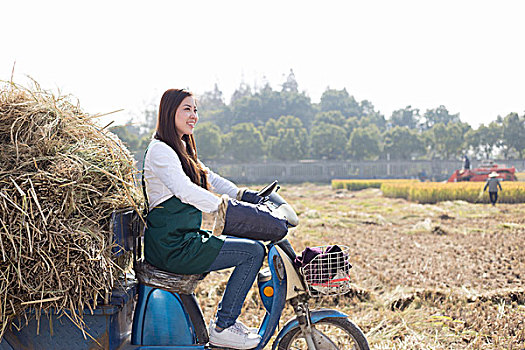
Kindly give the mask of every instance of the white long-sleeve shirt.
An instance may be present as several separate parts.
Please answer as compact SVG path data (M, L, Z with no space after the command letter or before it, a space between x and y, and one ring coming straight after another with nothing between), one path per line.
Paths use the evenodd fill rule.
M175 151L164 142L157 140L152 140L149 146L144 162L144 176L146 184L146 188L149 204L149 210L173 196L175 196L183 202L191 205L204 212L210 213L216 211L221 203L221 199L209 191L195 184L191 180L184 172L179 158ZM225 194L232 198L236 198L239 188L234 184L211 171L208 167L204 167L207 174L208 181L213 191L219 194Z

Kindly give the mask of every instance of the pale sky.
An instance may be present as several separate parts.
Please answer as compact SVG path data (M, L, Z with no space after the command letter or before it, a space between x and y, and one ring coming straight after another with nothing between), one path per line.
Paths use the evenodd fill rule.
M15 60L14 81L26 85L28 74L45 88L75 95L86 112L93 114L125 109L107 118L122 122L149 103L157 104L163 91L169 88L188 88L198 94L212 89L216 82L228 100L242 80L251 85L267 80L274 89L278 89L291 68L294 72L299 85L316 103L327 87L345 89L359 101L367 99L388 119L392 111L410 105L423 111L445 105L451 113L460 113L461 119L476 127L512 112L525 113L525 31L523 24L525 1L446 0L432 1L419 0L301 1L274 0L256 1L199 0L189 1L105 1L3 0L0 4L0 80L10 80Z

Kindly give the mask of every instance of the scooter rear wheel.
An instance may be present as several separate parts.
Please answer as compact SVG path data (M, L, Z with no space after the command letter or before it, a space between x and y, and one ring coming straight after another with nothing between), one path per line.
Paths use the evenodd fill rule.
M345 318L326 318L311 326L326 335L334 344L337 349L352 350L369 350L368 343L362 331L352 322ZM300 327L296 327L289 332L283 337L278 346L278 350L307 350L308 348ZM334 349L334 346L328 346L329 350ZM319 350L323 350L322 346Z

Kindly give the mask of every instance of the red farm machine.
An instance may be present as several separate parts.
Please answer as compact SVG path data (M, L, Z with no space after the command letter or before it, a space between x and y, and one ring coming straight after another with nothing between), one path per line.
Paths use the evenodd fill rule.
M517 178L515 174L516 170L515 167L510 167L500 166L492 162L488 162L486 163L481 163L478 168L456 170L449 178L447 182L477 181L479 182L486 181L490 173L494 172L497 174L497 178L501 179L503 181L517 181Z

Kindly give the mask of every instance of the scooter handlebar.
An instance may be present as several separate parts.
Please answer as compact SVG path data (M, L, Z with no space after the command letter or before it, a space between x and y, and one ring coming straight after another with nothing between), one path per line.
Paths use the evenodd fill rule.
M280 195L276 193L279 189L278 182L276 179L275 181L265 187L259 191L258 195L266 198L265 202L270 209L274 215L282 219L286 220L289 227L294 227L298 225L299 221L298 217L295 211Z

